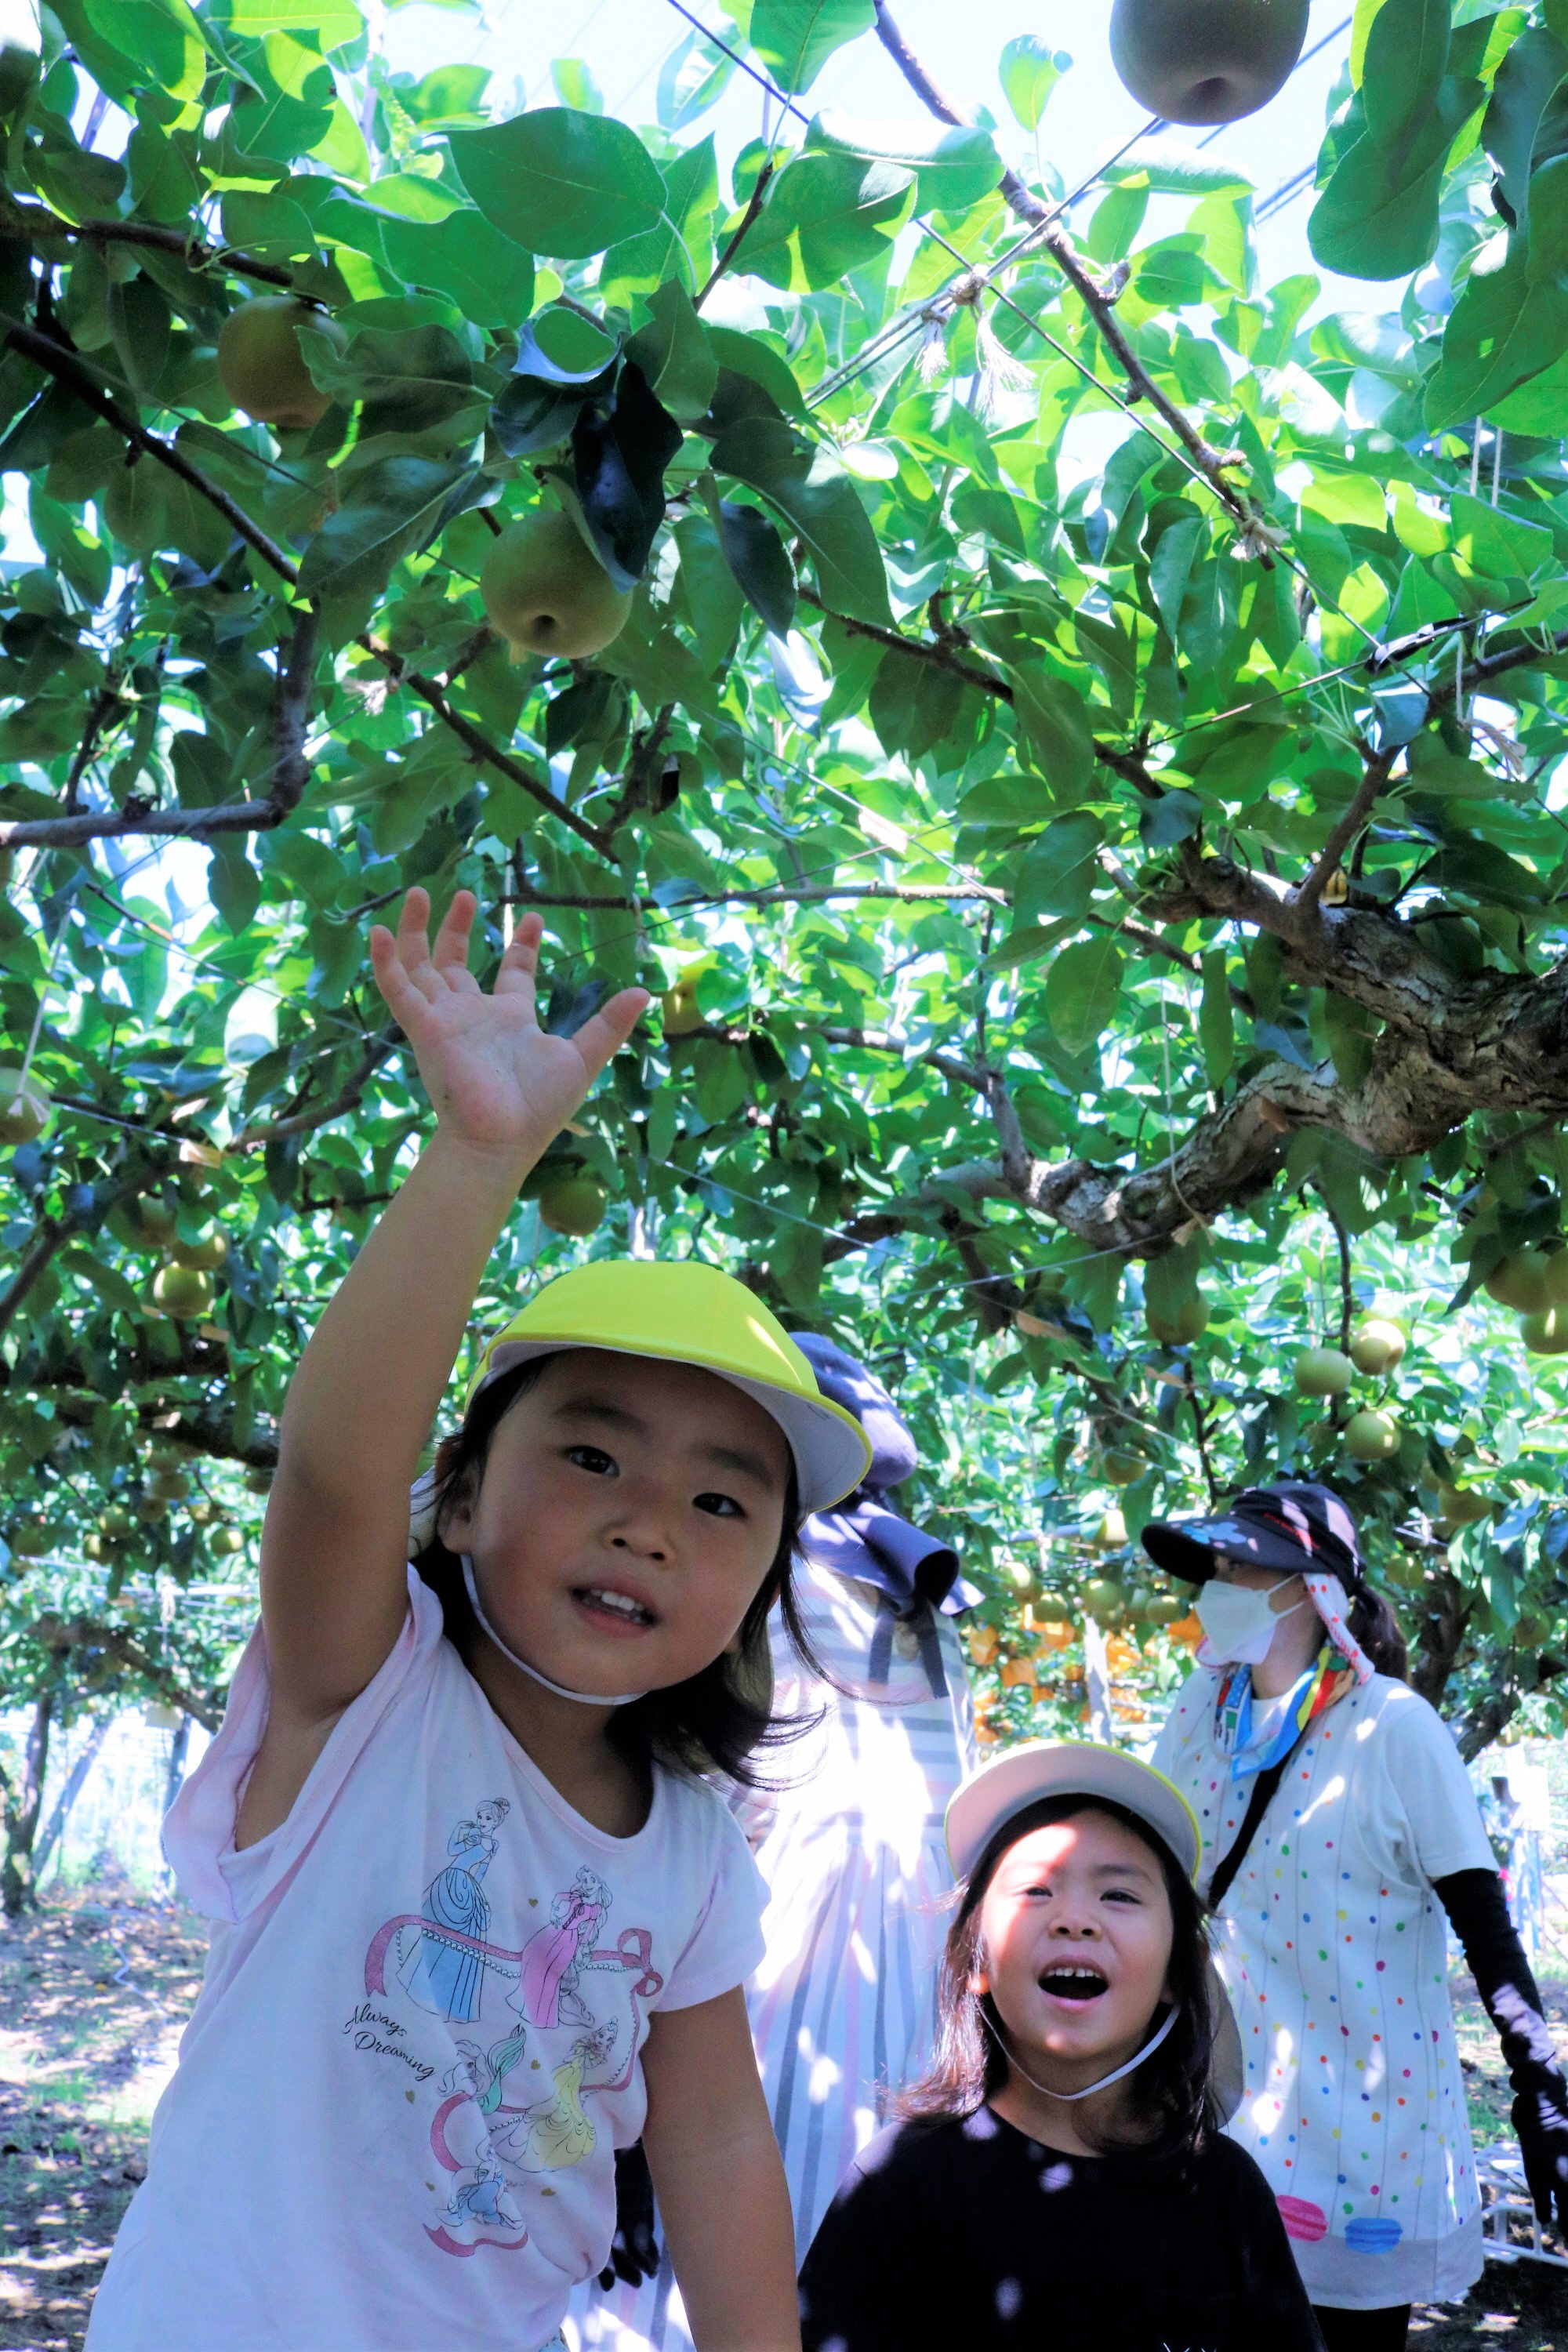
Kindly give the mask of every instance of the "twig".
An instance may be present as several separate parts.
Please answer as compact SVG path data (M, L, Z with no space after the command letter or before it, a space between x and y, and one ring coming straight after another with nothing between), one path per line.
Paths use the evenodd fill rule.
M121 678L111 674L100 687L90 706L81 738L67 777L63 804L66 813L74 813L78 805L78 793L82 777L95 754L100 738L110 716L121 703Z
M1373 754L1367 759L1363 780L1344 814L1333 827L1318 860L1294 897L1298 912L1310 913L1317 906L1326 884L1341 866L1345 850L1364 824L1375 802L1386 785L1396 753L1392 750Z
M893 629L858 620L836 612L807 586L798 583L796 595L851 635L865 637L944 670L1011 706L1016 699L1012 684L956 657L945 645L923 639L912 639Z
M279 821L297 806L308 784L310 771L304 752L317 633L316 614L310 605L298 607L287 663L279 661L272 729L274 758L269 781L269 801L279 813Z
M4 1333L58 1250L82 1229L68 1216L58 1220L47 1217L40 1222L24 1250L16 1272L0 1297L0 1334Z
M280 823L284 813L273 801L247 801L200 811L182 810L136 814L79 812L71 815L29 820L0 820L0 847L40 846L58 847L80 846L92 840L133 835L140 836L180 836L201 840L224 833L266 831Z
M1202 1400L1194 1385L1189 1381L1187 1394L1193 1414L1196 1447L1205 1480L1211 1509L1217 1511L1221 1504L1221 1495L1209 1454L1207 1423Z
M402 1040L402 1031L395 1025L382 1032L373 1042L363 1059L337 1096L311 1111L301 1111L279 1119L246 1128L228 1147L231 1151L249 1150L313 1131L357 1107L373 1073Z
M74 225L39 205L14 203L0 216L0 238L68 238L104 245L114 243L163 251L181 258L195 270L204 270L216 265L234 274L291 290L295 283L290 270L232 247L212 247L185 231L134 220L92 218Z
M1321 1183L1314 1183L1312 1189L1318 1195L1335 1233L1339 1257L1341 1297L1341 1318L1339 1345L1342 1353L1349 1352L1353 1304L1351 1243L1347 1229Z
M1068 232L1055 221L1049 208L1034 196L1016 173L1005 168L999 184L1001 193L1016 215L1039 226L1043 244L1083 302L1105 342L1131 383L1173 430L1220 501L1247 528L1253 520L1249 504L1225 478L1226 461L1210 447L1182 409L1161 393L1132 350L1114 315L1113 307L1078 257ZM956 127L971 127L970 120L941 89L902 36L882 0L877 0L877 35L929 112Z
M700 311L707 299L731 265L736 252L758 215L775 169L774 158L770 154L764 162L741 220L716 262L708 278L693 301L694 310Z
M1005 906L1005 895L984 884L942 884L774 886L683 899L667 912L677 916L682 909L727 905L769 906L816 903L842 898L918 902L981 900ZM641 902L625 895L550 893L525 888L502 898L501 903L538 908L552 908L601 911L638 911Z

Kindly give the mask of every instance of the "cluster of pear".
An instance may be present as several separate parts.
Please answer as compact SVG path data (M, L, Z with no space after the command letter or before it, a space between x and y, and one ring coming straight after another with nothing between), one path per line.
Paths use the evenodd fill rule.
M177 1207L160 1192L151 1192L135 1195L114 1208L108 1220L110 1231L127 1247L165 1259L153 1283L153 1302L165 1313L180 1320L200 1320L211 1313L216 1295L215 1275L223 1268L228 1255L228 1241L220 1225L211 1223L195 1242L180 1237Z
M1521 1314L1521 1335L1528 1350L1537 1354L1568 1353L1568 1250L1547 1251L1528 1246L1505 1257L1486 1279L1483 1286L1491 1297Z
M599 653L620 633L630 613L632 597L613 583L585 536L564 512L541 508L510 525L495 541L481 572L479 590L488 618L519 661L533 655L575 660ZM331 394L315 383L300 344L301 329L324 337L341 352L348 346L345 330L325 311L289 295L251 297L228 313L220 331L216 353L219 377L230 402L255 420L283 431L308 431L320 423L331 404Z
M1380 1379L1396 1369L1405 1351L1408 1333L1393 1319L1375 1317L1364 1320L1351 1341L1349 1353L1326 1345L1304 1349L1297 1356L1292 1371L1298 1392L1319 1400L1343 1394L1358 1373ZM1384 1407L1367 1407L1353 1414L1342 1433L1345 1449L1352 1460L1373 1464L1392 1457L1398 1450L1402 1431L1395 1414Z

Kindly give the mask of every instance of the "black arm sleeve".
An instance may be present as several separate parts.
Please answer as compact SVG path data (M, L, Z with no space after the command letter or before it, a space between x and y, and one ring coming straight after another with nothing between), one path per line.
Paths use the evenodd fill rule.
M1520 2069L1544 2065L1556 2069L1556 2054L1533 1976L1508 1910L1501 1879L1495 1871L1478 1868L1453 1873L1433 1883L1458 1937L1487 2012L1497 2031L1514 2089L1522 2089Z
M1511 2116L1539 2220L1551 2222L1555 2206L1559 2226L1568 2231L1568 2092L1533 1978L1508 1910L1501 1882L1496 1872L1477 1868L1447 1874L1433 1885L1458 1937L1489 2019L1496 2029L1515 2095Z

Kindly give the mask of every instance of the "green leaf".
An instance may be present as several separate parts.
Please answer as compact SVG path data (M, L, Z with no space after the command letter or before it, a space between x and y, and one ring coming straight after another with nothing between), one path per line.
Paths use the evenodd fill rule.
M1532 27L1512 43L1498 71L1481 130L1481 142L1497 164L1501 193L1519 228L1528 228L1531 175L1542 118L1568 69L1568 48L1552 31Z
M183 101L197 97L202 90L208 58L199 22L184 0L85 0L85 14L96 35L135 63L143 84L150 75L162 93Z
M808 89L823 65L840 47L875 27L876 16L874 0L752 0L749 37L751 48L785 93L797 94Z
M658 399L683 424L695 424L707 413L718 385L718 362L707 331L682 285L668 281L647 299L652 324L640 330L628 347L628 353L644 371Z
M1492 407L1568 351L1568 294L1552 282L1532 284L1526 242L1516 235L1496 239L1479 255L1447 324L1440 363L1428 382L1425 402L1426 420L1434 429L1491 412ZM1556 163L1543 169L1532 205L1532 238L1542 234L1544 214L1568 197L1568 170Z
M1235 1065L1235 1042L1232 1003L1226 974L1226 952L1222 947L1205 950L1202 963L1203 976L1199 1019L1199 1035L1209 1087L1218 1090Z
M1079 1053L1095 1043L1112 1022L1121 994L1124 959L1113 938L1106 935L1068 947L1054 959L1046 975L1044 993L1047 1014L1055 1034L1069 1053Z
M854 157L812 152L796 155L775 178L743 247L745 268L782 289L800 290L833 286L842 277L880 257L909 217L916 200L913 172L888 163L866 163Z
M1353 277L1387 279L1420 268L1436 251L1438 229L1437 199L1445 159L1451 145L1484 94L1479 81L1447 77L1440 87L1437 107L1396 145L1387 147L1365 133L1341 157L1308 222L1309 241L1315 257L1326 267ZM1384 15L1401 1L1385 0Z
M714 445L713 467L759 491L798 535L813 562L824 603L851 618L889 625L891 620L881 554L872 527L850 481L829 449L806 443L788 425L753 417L734 425Z
M1098 855L1104 842L1104 827L1100 819L1081 811L1054 820L1025 853L1014 887L1014 921L1020 926L1037 921L1043 916L1070 917L1081 921L1088 910L1093 888L1100 877Z
M381 231L381 246L389 265L412 284L426 287L450 299L465 317L483 326L514 328L528 316L534 299L534 268L531 256L473 208L463 208L435 223L388 219Z
M351 478L342 507L329 517L306 547L300 567L300 592L312 598L353 596L384 588L396 562L437 527L456 490L471 477L469 468L416 457L388 458Z
M769 629L781 637L787 636L794 625L795 607L795 580L789 556L774 526L760 510L747 504L725 500L720 505L720 537L724 557L739 586Z
M762 387L783 414L805 418L809 413L799 385L786 361L756 335L721 326L708 326L709 342L721 367L746 377Z
M1072 688L1043 667L1037 648L1007 616L994 616L974 624L975 638L1005 667L1014 690L1016 719L1057 799L1069 806L1086 798L1092 782L1095 756L1093 734L1083 699Z
M244 38L260 41L275 34L302 34L312 37L322 52L354 42L364 31L363 18L352 0L215 0L213 14Z
M998 75L1005 100L1023 129L1032 132L1037 129L1057 81L1071 68L1072 58L1064 51L1053 49L1047 43L1031 35L1008 40L1001 52Z
M1551 531L1464 494L1456 492L1449 502L1454 548L1477 571L1499 579L1530 578L1552 557L1554 541Z
M851 158L858 162L888 163L915 173L917 210L963 211L981 201L995 188L1002 175L1002 163L989 132L974 127L953 128L922 121L867 122L828 108L816 117L806 131L805 151Z
M564 108L537 109L479 131L456 131L449 135L453 159L467 192L493 226L535 253L567 258L584 257L655 227L663 208L664 184L647 150L627 125Z
M1450 36L1450 0L1384 0L1366 41L1362 92L1366 135L1384 150L1396 150L1429 121L1447 70Z
M1146 191L1196 197L1208 194L1237 195L1251 194L1255 184L1245 173L1206 152L1158 139L1141 141L1131 154L1107 166L1100 176L1108 186L1143 187Z
M554 59L550 68L552 82L565 107L598 115L605 112L604 96L591 69L584 60L574 58Z

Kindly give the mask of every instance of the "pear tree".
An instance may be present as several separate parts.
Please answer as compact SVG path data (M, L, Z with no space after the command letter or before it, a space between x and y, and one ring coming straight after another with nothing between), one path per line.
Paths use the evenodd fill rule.
M631 1046L522 1190L473 1327L583 1255L697 1252L734 1268L794 1324L831 1331L900 1389L923 1444L907 1504L959 1543L979 1596L965 1622L986 1723L997 1734L1081 1721L1089 1621L1129 1723L1157 1709L1187 1658L1188 1601L1139 1566L1139 1529L1274 1477L1324 1477L1347 1494L1412 1641L1415 1675L1475 1748L1510 1725L1557 1729L1568 1681L1568 1517L1563 1498L1568 963L1561 763L1568 744L1568 313L1553 256L1568 162L1568 48L1551 13L1398 0L1361 10L1316 166L1311 251L1365 294L1341 311L1311 274L1264 282L1248 180L1212 144L1152 134L1073 189L1047 160L1067 59L1022 29L983 90L944 90L887 6L760 0L710 35L679 23L646 120L617 121L577 63L523 110L476 64L398 72L353 0L52 1L38 49L0 53L0 465L13 493L0 591L0 1617L5 1692L20 1710L91 1650L93 1705L147 1690L146 1661L211 1713L242 1636L280 1404L305 1336L432 1122L411 1059L366 982L364 929L412 884L479 893L487 976L522 908L545 918L548 1024L565 1032L633 979L656 1000ZM1234 120L1289 72L1305 17L1283 0L1117 5L1116 62L1171 122ZM872 124L820 100L823 67L876 42L909 91L904 119ZM749 76L769 89L768 136L737 142L721 99ZM9 1759L18 1888L31 1836L22 1749ZM1162 60L1155 16L1191 36Z

